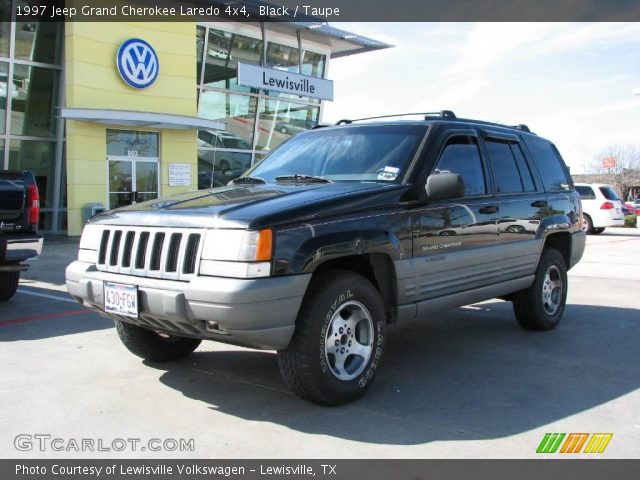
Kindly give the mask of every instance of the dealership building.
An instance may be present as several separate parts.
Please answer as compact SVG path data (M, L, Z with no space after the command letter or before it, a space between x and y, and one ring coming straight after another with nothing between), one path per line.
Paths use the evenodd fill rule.
M322 117L323 102L333 100L333 84L329 75L331 59L384 48L390 45L335 28L317 18L297 16L296 21L278 22L262 21L251 22L209 21L32 23L16 21L15 6L22 1L13 0L13 10L6 9L0 24L0 167L6 170L30 170L36 175L41 201L41 231L79 235L92 205L109 209L170 194L224 185L295 133L312 128Z

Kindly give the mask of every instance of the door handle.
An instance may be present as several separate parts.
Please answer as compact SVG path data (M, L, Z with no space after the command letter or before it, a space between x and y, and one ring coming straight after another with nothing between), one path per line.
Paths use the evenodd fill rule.
M547 201L543 200L537 200L531 203L532 208L533 207L537 207L538 208L547 206Z
M498 212L499 208L497 205L487 205L489 206L482 207L479 209L479 213L484 214L489 214Z

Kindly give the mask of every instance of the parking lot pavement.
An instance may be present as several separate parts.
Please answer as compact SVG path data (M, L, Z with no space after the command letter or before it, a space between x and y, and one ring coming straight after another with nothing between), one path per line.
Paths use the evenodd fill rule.
M608 229L601 236L589 236L583 261L570 272L569 303L562 323L554 332L526 332L518 328L509 303L495 300L449 311L429 319L391 327L383 370L365 399L340 408L325 408L305 403L288 392L280 379L275 354L206 342L187 360L165 364L145 364L122 348L110 321L82 309L64 294L63 266L74 257L75 243L62 241L45 245L45 252L26 275L14 299L0 305L0 395L4 402L0 419L0 457L167 457L166 452L131 452L17 451L14 446L15 435L41 433L64 439L100 439L108 446L118 438L149 440L153 438L194 439L195 452L170 452L171 457L256 458L493 458L536 457L535 450L546 432L613 432L613 437L602 458L638 458L640 454L640 347L640 311L638 305L640 286L640 229Z

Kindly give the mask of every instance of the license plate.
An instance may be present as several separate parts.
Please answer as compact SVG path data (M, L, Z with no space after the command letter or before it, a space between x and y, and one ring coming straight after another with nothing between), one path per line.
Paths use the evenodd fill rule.
M138 291L137 286L107 282L105 282L104 287L105 312L118 314L138 318Z

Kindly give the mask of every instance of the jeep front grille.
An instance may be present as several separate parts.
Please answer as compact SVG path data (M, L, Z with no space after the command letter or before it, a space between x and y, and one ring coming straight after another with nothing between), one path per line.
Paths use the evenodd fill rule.
M98 256L97 270L103 271L138 276L187 281L197 272L197 262L200 257L201 239L204 234L203 230L191 229L136 227L106 227L102 233Z

